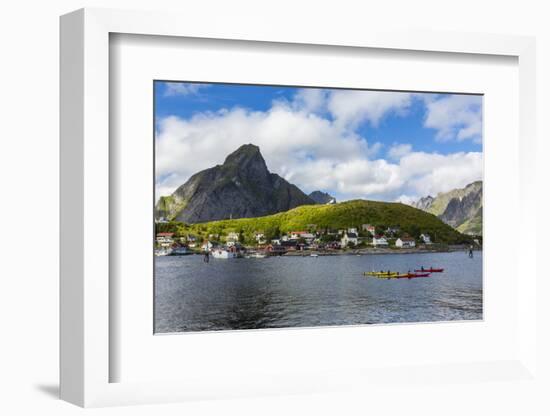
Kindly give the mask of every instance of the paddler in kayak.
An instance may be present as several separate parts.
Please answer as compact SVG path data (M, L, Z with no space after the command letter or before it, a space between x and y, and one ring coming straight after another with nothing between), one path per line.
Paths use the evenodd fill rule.
M469 258L473 258L473 247L474 246L470 245L468 254L469 256Z

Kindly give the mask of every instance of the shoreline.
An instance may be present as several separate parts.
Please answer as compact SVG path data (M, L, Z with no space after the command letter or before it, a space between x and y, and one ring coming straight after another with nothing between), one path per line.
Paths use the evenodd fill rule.
M446 246L448 247L420 248L394 249L390 248L376 248L372 247L356 249L336 250L329 250L331 251L321 250L289 251L283 254L268 254L267 257L310 257L311 255L324 256L344 256L382 254L386 255L399 254L418 254L439 253L443 253L463 251L468 251L468 247L462 246ZM191 252L186 255L203 255L203 252ZM477 252L482 252L483 248L477 247L472 251ZM251 249L251 251L258 251L255 249Z
M457 247L435 248L414 248L402 249L380 248L365 248L349 250L321 251L312 250L288 252L282 255L287 256L306 257L312 254L315 254L319 256L334 256L357 255L386 254L384 255L399 254L407 254L442 253L450 252L467 251L468 247L456 246ZM483 250L477 247L474 251L479 252Z

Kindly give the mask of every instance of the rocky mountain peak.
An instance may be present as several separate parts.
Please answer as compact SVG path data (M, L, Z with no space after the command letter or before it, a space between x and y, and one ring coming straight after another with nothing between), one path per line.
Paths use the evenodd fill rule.
M157 217L163 217L189 223L193 223L232 218L239 218L263 216L291 209L301 205L314 204L313 200L306 195L297 187L274 173L270 173L258 146L251 144L245 144L227 156L223 164L199 172L190 177L186 183L177 188L171 196L162 198L157 205Z
M258 146L251 144L246 144L241 146L236 150L227 156L224 162L224 165L244 165L252 163L262 164L267 169L265 161L262 155Z

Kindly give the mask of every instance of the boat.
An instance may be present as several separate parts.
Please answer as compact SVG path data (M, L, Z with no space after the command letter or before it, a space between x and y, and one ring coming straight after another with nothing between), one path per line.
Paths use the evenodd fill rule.
M402 273L404 274L386 275L380 275L374 276L381 279L399 279L408 278L406 279L418 278L429 277L431 273Z
M411 278L420 277L428 277L432 274L429 272L425 273L409 273L409 275Z
M423 272L430 273L435 273L442 272L445 270L442 268L432 268L428 269L422 269L414 270L415 272L420 273L425 273Z
M376 271L370 271L372 272L367 272L363 273L366 275L377 276L387 277L385 276L394 276L399 274L399 272L384 272Z
M315 253L313 253L309 255L311 256L309 257L319 257L319 255Z
M236 251L229 251L225 249L215 248L216 249L212 249L211 254L213 258L224 259L231 259L239 257Z
M172 253L172 249L168 248L158 248L160 249L156 249L154 253L156 257L157 256L166 256L171 254Z
M390 272L388 275L388 272L377 272L373 271L371 272L365 272L364 275L366 275L381 279L391 279L408 278L406 279L416 278L429 277L431 272L418 273L406 272L408 273Z
M247 258L264 258L268 256L264 253L258 252L253 252L255 253L251 253Z

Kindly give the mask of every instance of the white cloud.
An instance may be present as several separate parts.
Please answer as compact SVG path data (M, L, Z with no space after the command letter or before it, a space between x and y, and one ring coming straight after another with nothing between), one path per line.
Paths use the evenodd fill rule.
M412 145L410 144L404 143L402 144L394 143L387 153L388 157L393 160L398 160L412 152Z
M436 195L440 192L447 191L451 189L463 187L468 184L482 178L483 172L482 152L461 152L447 155L443 155L434 153L414 152L404 157L400 161L400 168L403 170L402 175L407 178L407 188L418 196Z
M438 130L435 138L441 141L454 140L463 141L461 140L471 139L477 142L481 142L482 130L482 97L471 95L451 95L438 99L426 100L426 106L427 112L424 126Z
M293 107L299 110L316 113L326 111L327 99L330 93L326 90L317 88L305 88L299 90L295 96L293 100Z
M163 84L165 85L165 89L164 96L184 96L197 94L201 90L209 86L206 84L199 84L176 82L167 82Z
M403 115L410 106L413 94L396 92L364 91L333 90L328 98L328 109L338 124L352 128L363 122L368 121L372 126L377 126L383 117L391 113Z
M411 201L423 196L463 186L482 177L482 153L458 153L449 155L415 152L410 144L396 144L388 150L388 160L376 157L382 146L378 143L369 143L351 127L362 119L376 124L388 112L406 111L410 98L372 98L368 100L373 106L367 111L368 104L350 105L347 114L342 105L337 111L334 103L340 100L342 91L321 95L311 90L301 90L292 102L284 101L275 102L269 111L252 111L240 108L198 114L187 120L172 116L159 120L156 142L157 195L168 195L195 173L223 162L226 156L243 144L253 143L259 146L270 171L277 173L307 192L319 189L334 193L339 200L358 198ZM333 93L340 97L334 101Z

